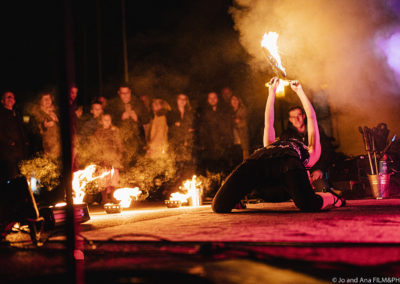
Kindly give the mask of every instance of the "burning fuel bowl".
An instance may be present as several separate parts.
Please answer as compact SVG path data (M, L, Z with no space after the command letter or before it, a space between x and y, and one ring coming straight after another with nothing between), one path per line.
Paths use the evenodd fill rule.
M122 212L122 208L120 204L106 203L104 206L105 211L109 214L120 213Z
M45 219L44 226L44 230L51 230L61 226L65 225L66 219L66 203L60 203L53 206L48 206L39 208L39 214ZM88 207L86 203L81 203L79 204L73 204L75 219L78 223L83 223L91 219L90 218Z
M182 202L178 200L165 200L165 203L168 208L178 208L182 206Z

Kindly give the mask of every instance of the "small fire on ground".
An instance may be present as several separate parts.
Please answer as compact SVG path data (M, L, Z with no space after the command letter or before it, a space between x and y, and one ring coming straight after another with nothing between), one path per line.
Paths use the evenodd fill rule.
M195 174L192 178L183 182L183 186L180 187L181 192L175 192L171 194L170 199L165 201L167 207L179 207L182 205L189 205L189 204L193 207L200 207L201 189L201 182L197 178Z
M73 200L74 204L82 204L86 193L86 188L88 184L94 181L104 179L112 179L114 174L114 169L102 171L99 175L99 173L96 174L97 166L92 164L83 169L75 172L73 174L72 186L74 195ZM123 208L127 208L130 206L133 199L137 199L142 192L138 187L133 188L123 187L115 190L113 194L114 198L120 202L119 205ZM62 206L60 203L55 206Z

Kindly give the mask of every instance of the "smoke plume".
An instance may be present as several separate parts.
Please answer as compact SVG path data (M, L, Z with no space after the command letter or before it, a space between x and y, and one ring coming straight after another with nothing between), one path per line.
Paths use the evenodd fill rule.
M269 68L263 56L260 44L264 32L273 31L279 33L278 45L283 63L290 79L299 79L308 92L323 94L324 99L329 104L332 116L333 134L343 152L347 154L363 154L362 138L357 129L359 125L373 127L382 122L387 123L392 135L400 132L399 120L400 94L400 67L398 48L400 39L399 30L399 17L395 13L393 1L385 1L369 0L365 1L349 0L328 1L322 0L302 0L298 1L282 0L261 1L243 0L236 0L229 11L234 19L235 27L240 35L240 41L252 58L249 63L258 70Z

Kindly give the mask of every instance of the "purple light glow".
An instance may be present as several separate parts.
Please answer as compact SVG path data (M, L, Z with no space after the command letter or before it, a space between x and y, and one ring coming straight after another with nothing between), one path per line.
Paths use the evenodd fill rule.
M383 38L383 37L378 38L376 42L377 46L382 50L385 55L387 63L390 67L395 73L395 78L400 85L400 32L396 32L387 37Z

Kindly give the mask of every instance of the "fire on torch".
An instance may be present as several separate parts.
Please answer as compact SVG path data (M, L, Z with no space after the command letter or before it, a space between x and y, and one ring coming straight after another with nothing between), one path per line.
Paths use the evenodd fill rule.
M261 42L261 45L263 48L264 55L271 66L273 71L276 75L276 76L280 78L278 87L276 92L278 96L280 93L284 97L284 87L289 85L290 81L282 78L286 78L286 71L282 64L280 56L278 50L277 39L278 41L279 34L275 32L269 32L265 33ZM266 86L269 87L269 85L267 82Z

